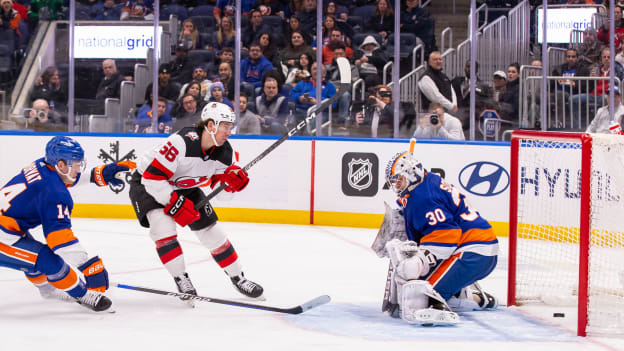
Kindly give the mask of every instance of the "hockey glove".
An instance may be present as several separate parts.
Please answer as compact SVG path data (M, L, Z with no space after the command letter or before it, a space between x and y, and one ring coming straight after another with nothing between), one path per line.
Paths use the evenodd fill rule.
M136 169L136 163L132 161L122 161L115 163L107 164L96 167L92 169L90 179L92 183L95 183L100 186L105 186L111 184L117 186L122 185L123 181L117 178L121 172L127 172Z
M102 260L97 256L95 256L90 259L78 267L85 277L86 281L87 288L90 290L96 291L104 293L109 287L109 282L108 273L103 264Z
M228 186L223 190L230 192L237 192L242 190L246 187L249 182L248 174L243 169L236 165L231 165L225 170L224 174L214 175L211 179L211 187L213 187L218 181L222 183L225 182Z
M173 192L168 205L164 207L164 212L168 215L172 216L177 223L181 226L185 226L195 221L200 218L200 214L194 207L194 203L182 195L178 194L177 192Z

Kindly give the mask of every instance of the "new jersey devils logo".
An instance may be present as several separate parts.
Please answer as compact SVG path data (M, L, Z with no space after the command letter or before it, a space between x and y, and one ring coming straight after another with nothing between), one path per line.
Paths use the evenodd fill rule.
M205 184L207 184L210 178L206 176L198 176L194 177L188 176L184 176L178 178L174 180L170 180L169 183L179 188L190 188L199 187Z

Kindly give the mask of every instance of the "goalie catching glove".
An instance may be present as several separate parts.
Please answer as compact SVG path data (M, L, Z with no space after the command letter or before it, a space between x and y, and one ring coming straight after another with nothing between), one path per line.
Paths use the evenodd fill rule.
M406 281L410 280L414 280L427 275L433 267L437 266L437 259L434 254L424 249L419 248L417 243L412 241L401 241L396 238L386 243L386 249L396 273L399 278Z
M164 211L167 215L171 216L180 226L185 226L195 221L200 218L200 214L194 207L194 203L190 200L182 195L174 191L171 196L169 204L165 205Z
M104 266L103 262L98 256L94 256L78 267L85 277L86 283L88 290L91 290L103 293L109 288L109 282L108 273Z
M92 183L95 183L99 186L105 186L109 184L116 186L122 185L123 181L117 178L120 173L131 171L136 168L136 163L132 161L123 161L115 163L107 164L92 168L90 179Z
M246 187L249 182L248 173L237 165L232 165L227 168L223 174L216 174L212 176L211 183L211 188L214 188L217 182L225 183L228 185L224 190L228 192L237 192L241 191Z

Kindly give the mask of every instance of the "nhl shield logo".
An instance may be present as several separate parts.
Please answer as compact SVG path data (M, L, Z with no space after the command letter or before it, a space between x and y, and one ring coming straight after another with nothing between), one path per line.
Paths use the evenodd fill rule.
M376 155L371 153L346 153L342 159L342 189L344 194L348 196L361 196L370 197L376 195L378 188L378 159Z
M352 159L348 164L349 169L348 178L347 178L349 185L355 189L359 190L363 190L367 188L371 185L372 181L371 167L372 165L371 161L367 159Z

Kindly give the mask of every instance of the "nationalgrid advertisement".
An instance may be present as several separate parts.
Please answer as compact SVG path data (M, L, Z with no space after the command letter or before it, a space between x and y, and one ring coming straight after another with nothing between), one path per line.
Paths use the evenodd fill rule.
M573 30L584 30L592 25L592 15L596 13L596 7L581 7L577 8L549 8L547 14L547 39L548 43L570 43L570 32ZM543 9L540 8L537 13L538 42L542 43L543 31L542 25L543 21Z
M75 26L74 47L75 58L112 59L145 59L147 54L147 49L154 47L154 28L150 26ZM162 27L159 27L159 38L162 33Z

